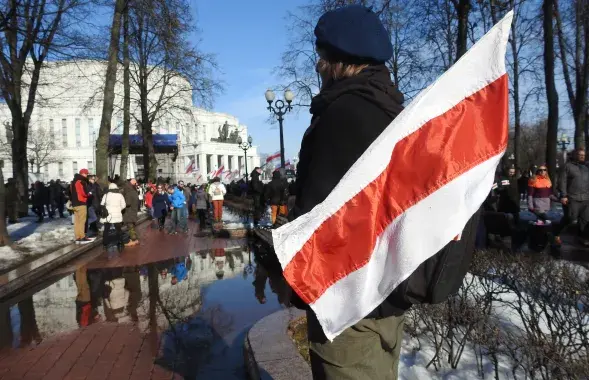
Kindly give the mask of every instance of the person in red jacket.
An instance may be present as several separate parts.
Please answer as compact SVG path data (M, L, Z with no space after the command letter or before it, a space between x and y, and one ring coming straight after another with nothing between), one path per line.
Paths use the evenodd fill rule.
M145 195L145 205L148 210L150 217L153 218L153 206L152 201L153 203L153 197L156 191L156 189L154 185L148 185L147 191Z
M85 233L85 225L87 217L87 203L88 197L92 194L88 190L88 180L87 178L89 173L87 169L81 169L78 174L76 174L70 188L71 197L70 198L74 214L74 222L75 244L86 244L92 241L93 239L88 238Z

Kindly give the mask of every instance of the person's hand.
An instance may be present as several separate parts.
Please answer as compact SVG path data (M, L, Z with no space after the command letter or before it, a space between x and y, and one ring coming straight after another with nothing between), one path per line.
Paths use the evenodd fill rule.
M170 206L170 210L173 210L175 208L172 206Z
M562 198L561 197L561 202L563 205L567 205L568 203L568 198L566 197Z

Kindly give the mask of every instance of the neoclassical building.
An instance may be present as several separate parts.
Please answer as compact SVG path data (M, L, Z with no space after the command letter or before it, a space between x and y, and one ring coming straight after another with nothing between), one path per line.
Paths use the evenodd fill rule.
M51 140L51 152L47 155L38 155L43 158L40 167L33 162L30 169L30 178L47 181L51 179L69 179L83 167L93 173L96 166L95 143L98 134L102 112L102 101L106 62L100 61L48 62L41 72L41 77L31 123L29 162L36 156L32 153L45 147L38 145ZM235 142L237 136L247 141L248 129L234 116L217 112L213 112L194 106L192 90L189 83L181 77L175 77L164 92L165 101L153 124L153 134L175 134L177 141L177 154L158 154L158 176L194 182L201 174L205 179L207 174L222 168L226 171L245 173L245 155ZM11 121L11 114L6 104L0 102L0 158L4 160L3 174L5 178L13 177L7 131ZM112 120L111 135L121 134L123 127L122 116L123 92L122 83L115 85L115 105ZM137 89L131 84L131 134L139 134L138 125L140 118ZM141 155L130 155L127 177L143 177L143 164ZM247 166L250 171L261 162L255 146L247 151ZM119 174L120 156L112 154L109 164L109 174ZM149 96L151 108L155 106L162 91L155 82ZM122 80L122 69L118 70L117 81Z

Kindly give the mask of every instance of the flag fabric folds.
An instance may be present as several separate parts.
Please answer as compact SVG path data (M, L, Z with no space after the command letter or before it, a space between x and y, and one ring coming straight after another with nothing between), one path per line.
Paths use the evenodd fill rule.
M508 138L508 80L505 67L505 53L513 15L511 11L477 43L452 67L419 95L383 132L350 169L326 199L306 214L273 231L274 248L282 267L285 278L293 289L314 311L328 340L332 340L346 328L356 323L382 303L396 287L414 272L418 266L459 235L469 219L480 207L491 189L496 169L506 149Z

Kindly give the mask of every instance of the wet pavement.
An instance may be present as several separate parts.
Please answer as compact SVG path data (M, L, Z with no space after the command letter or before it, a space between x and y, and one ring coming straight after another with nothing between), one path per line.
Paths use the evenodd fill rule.
M0 301L0 379L68 378L85 379L129 378L246 379L242 348L246 332L256 321L284 307L284 280L279 276L273 276L275 265L255 252L255 245L245 241L194 237L195 224L191 223L191 233L186 236L168 236L146 227L141 231L142 245L114 256L98 251L84 256L52 273L16 296Z

